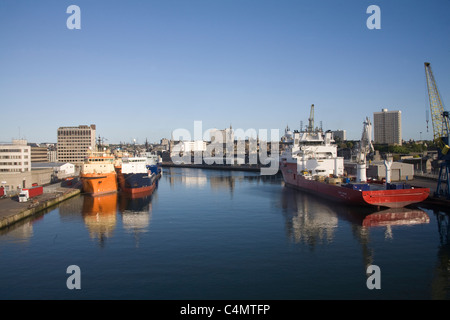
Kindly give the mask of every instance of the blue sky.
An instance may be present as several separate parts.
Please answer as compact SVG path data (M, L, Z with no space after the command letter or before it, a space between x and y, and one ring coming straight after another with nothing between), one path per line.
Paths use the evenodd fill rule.
M102 1L62 0L44 1L0 0L0 142L9 142L14 138L25 138L31 142L56 142L57 127L97 124L97 133L111 143L167 139L173 130L183 127L193 133L194 121L202 121L204 129L229 127L247 129L298 129L301 120L306 125L311 104L315 105L316 124L321 121L324 129L345 129L349 139L360 139L364 118L383 108L402 111L403 139L432 139L432 124L426 130L426 111L429 107L423 62L430 61L444 104L450 96L450 1L364 0L216 0ZM381 30L370 30L366 27L367 7L373 4L381 8ZM66 8L73 3L81 8L81 30L68 30Z

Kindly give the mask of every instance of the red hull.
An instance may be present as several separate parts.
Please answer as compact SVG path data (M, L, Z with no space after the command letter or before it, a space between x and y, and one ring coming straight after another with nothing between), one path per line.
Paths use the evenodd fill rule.
M132 195L148 195L152 193L155 188L156 184L156 182L152 182L154 183L150 186L138 188L124 188L121 190L125 193Z
M362 191L314 180L305 179L303 176L297 174L297 169L296 164L291 164L281 165L281 169L285 183L289 185L315 194L332 200L355 205L365 205L380 206L392 208L400 208L415 203L423 202L429 196L430 188L415 188L407 189L385 190L380 190Z

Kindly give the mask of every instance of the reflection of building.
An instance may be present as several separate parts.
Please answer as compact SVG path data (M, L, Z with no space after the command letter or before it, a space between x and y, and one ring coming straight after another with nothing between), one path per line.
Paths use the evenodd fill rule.
M174 168L168 167L168 174L163 176L168 179L171 186L175 186L175 182L183 184L194 187L197 186L205 186L207 183L207 176L201 170L195 169L178 168Z
M11 227L0 230L0 233L2 241L12 242L17 243L24 243L29 241L33 235L33 229L32 222L28 221L26 222L20 223L20 222L15 224Z
M298 243L304 242L314 247L316 244L329 243L333 241L334 237L334 231L338 224L338 219L336 214L332 208L327 206L316 200L312 196L295 190L291 188L284 188L283 193L282 204L284 209L286 209L289 218L286 221L288 236L293 242Z
M145 194L138 196L133 196L121 194L119 204L119 209L121 213L122 217L122 221L123 227L126 232L134 234L137 247L139 243L139 235L148 231L151 219L152 211L152 204L151 202L154 194L149 192L147 195Z
M236 179L243 180L243 177L229 176L212 176L209 178L210 182L211 190L222 191L222 189L228 189L232 195L234 192L235 187Z
M66 162L78 164L84 162L87 152L89 148L95 149L96 126L92 124L91 126L81 125L77 127L59 127L57 133L57 162Z

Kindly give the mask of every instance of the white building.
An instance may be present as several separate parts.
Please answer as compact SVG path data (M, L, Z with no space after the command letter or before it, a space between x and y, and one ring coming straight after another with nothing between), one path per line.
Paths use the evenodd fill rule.
M196 141L181 141L174 145L171 151L171 155L178 155L181 151L182 153L197 152L201 152L206 151L206 142L204 141L198 140Z
M22 188L26 188L31 187L35 182L39 185L50 183L51 179L52 170L43 168L38 170L32 170L31 157L31 147L27 145L27 140L13 140L12 144L0 145L0 187L4 187L5 191L10 195L18 192Z
M16 172L31 172L31 147L27 145L27 140L13 140L12 144L0 145L0 173L5 172L11 173Z

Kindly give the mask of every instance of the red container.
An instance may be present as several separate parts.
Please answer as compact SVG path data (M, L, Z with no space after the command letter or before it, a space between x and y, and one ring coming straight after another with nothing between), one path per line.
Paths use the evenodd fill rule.
M21 190L28 190L28 197L30 198L43 194L43 186L33 186L35 187L24 189Z

